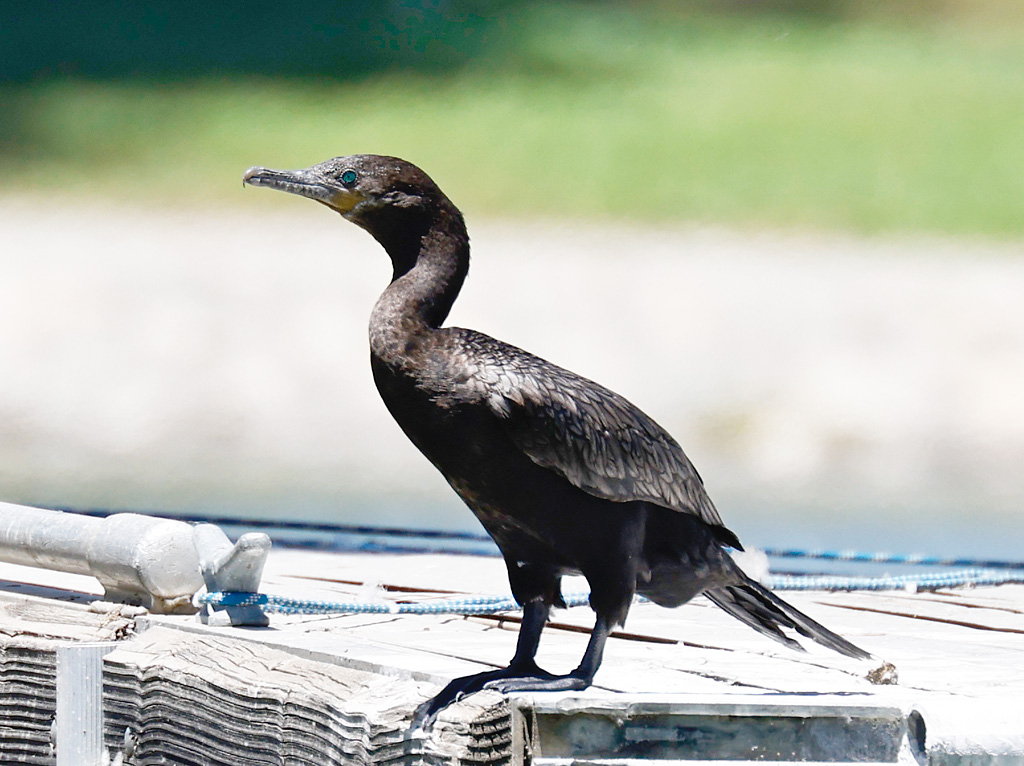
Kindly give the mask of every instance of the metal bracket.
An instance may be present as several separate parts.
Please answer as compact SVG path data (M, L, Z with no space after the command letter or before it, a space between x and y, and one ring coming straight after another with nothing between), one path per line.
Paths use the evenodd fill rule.
M203 593L230 592L253 593L258 592L263 570L271 544L269 536L263 533L247 533L233 545L220 528L212 524L200 524L193 528L193 540L199 559L199 565L205 585L198 595ZM204 624L224 626L251 626L264 627L269 624L269 618L259 605L227 606L202 604L199 617Z

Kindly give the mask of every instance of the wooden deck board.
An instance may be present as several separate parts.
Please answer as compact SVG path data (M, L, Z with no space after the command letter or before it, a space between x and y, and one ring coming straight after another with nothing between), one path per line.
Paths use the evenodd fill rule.
M824 624L896 666L902 685L969 696L1024 692L1024 586L1010 585L925 593L887 592L786 592L783 597ZM805 641L808 653L795 653L759 635L705 601L700 599L673 611L645 603L634 604L625 631L679 643L649 643L633 640L611 640L597 682L601 686L634 692L749 689L760 688L801 693L820 691L866 692L874 688L864 677L873 664L849 660ZM310 555L285 552L269 567L267 589L283 588L300 597L336 599L360 592L359 586L326 584L325 578L472 593L508 594L501 561L468 557L350 555L334 557L316 553L316 582L302 577ZM505 663L514 648L515 623L505 623L503 632L495 619L410 616L393 621L352 616L309 622L296 618L273 618L291 631L314 625L324 631L329 625L354 637L408 647L411 653L436 652L490 666ZM587 638L577 633L548 628L539 657L554 670L571 669L581 656ZM553 622L590 629L593 613L584 607L555 611ZM567 586L582 589L582 581Z
M807 642L808 652L795 652L762 637L701 598L673 611L642 602L634 604L622 636L610 639L594 688L572 695L522 695L513 705L535 706L538 715L557 715L561 705L595 705L603 711L666 704L679 716L703 705L751 704L752 700L836 711L874 705L901 711L926 710L935 765L961 763L961 752L1001 752L1005 763L1024 764L1024 729L1017 713L1024 687L1024 585L1009 585L924 593L890 592L782 592L787 601L874 654L873 660L855 661ZM356 711L362 703L344 679L384 676L407 681L393 687L409 708L452 677L504 665L514 650L518 627L516 611L495 616L366 614L310 615L272 614L269 629L203 627L195 617L147 615L136 622L138 630L160 630L160 644L171 647L165 657L139 642L140 660L133 660L131 635L122 612L98 613L85 606L100 590L86 578L0 564L0 637L37 636L57 640L89 640L98 635L127 639L117 661L143 669L163 664L175 683L205 673L223 677L235 707L249 689L257 694L260 663L247 669L248 658L269 657L277 692L285 700L291 663L273 657L297 657L296 692L324 695L323 689L350 689ZM279 596L332 601L374 600L435 601L466 595L508 595L501 559L461 556L330 553L274 549L267 564L262 591ZM582 655L594 616L587 606L556 611L541 644L539 663L557 673L572 669ZM226 649L225 660L190 661L205 641ZM868 678L886 662L895 666L899 682L880 686ZM465 709L506 721L484 694ZM399 736L394 710L388 713L389 737ZM566 592L580 592L586 585L578 578L566 584ZM182 650L173 651L174 635L182 636Z

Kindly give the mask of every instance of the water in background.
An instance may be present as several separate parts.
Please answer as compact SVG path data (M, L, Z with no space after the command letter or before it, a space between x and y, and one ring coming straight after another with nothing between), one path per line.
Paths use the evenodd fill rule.
M1024 252L1021 246L741 234L705 229L564 228L493 224L474 228L474 265L451 321L486 331L587 375L626 395L675 434L697 465L729 525L750 545L864 549L1021 559L1024 548L1024 395ZM67 206L45 210L7 198L0 205L6 243L0 263L0 500L47 506L480 531L469 513L393 424L373 390L367 362L366 318L391 269L370 237L309 205L276 215Z

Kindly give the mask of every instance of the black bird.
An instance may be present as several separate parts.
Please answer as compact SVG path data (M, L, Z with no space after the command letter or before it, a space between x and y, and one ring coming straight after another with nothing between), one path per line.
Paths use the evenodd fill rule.
M357 155L335 158L303 170L281 171L255 167L245 172L244 183L276 189L316 200L368 231L385 248L393 263L393 279L372 310L369 328L372 373L381 398L406 435L439 470L497 543L506 562L512 593L525 612L515 654L507 668L456 679L417 712L420 722L430 722L439 710L464 695L480 690L581 690L592 684L609 632L624 623L635 592L665 607L676 607L703 593L721 608L763 634L794 649L803 648L782 629L789 629L852 658L871 656L808 617L748 577L735 564L726 549L743 549L734 533L725 527L694 467L675 440L653 420L617 393L520 349L473 330L442 326L467 275L470 248L463 215L424 171L403 160L386 156ZM596 623L580 666L566 675L554 675L539 668L534 659L551 607L564 606L559 581L567 573L582 573L589 582Z

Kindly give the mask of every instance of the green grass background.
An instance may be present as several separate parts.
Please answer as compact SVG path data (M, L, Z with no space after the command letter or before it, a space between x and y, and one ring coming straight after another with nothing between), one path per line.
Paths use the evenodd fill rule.
M259 4L220 5L222 16L197 16L199 4L152 4L149 16L132 16L116 2L48 21L25 3L0 37L0 193L140 200L155 204L268 203L270 195L242 195L240 175L248 165L304 166L337 154L368 152L399 154L423 166L467 212L475 215L711 222L742 226L802 227L873 232L924 232L1009 238L1024 236L1024 2L995 0L991 4L830 2L816 3L490 3L450 0L446 3L313 3L302 16L276 17Z

